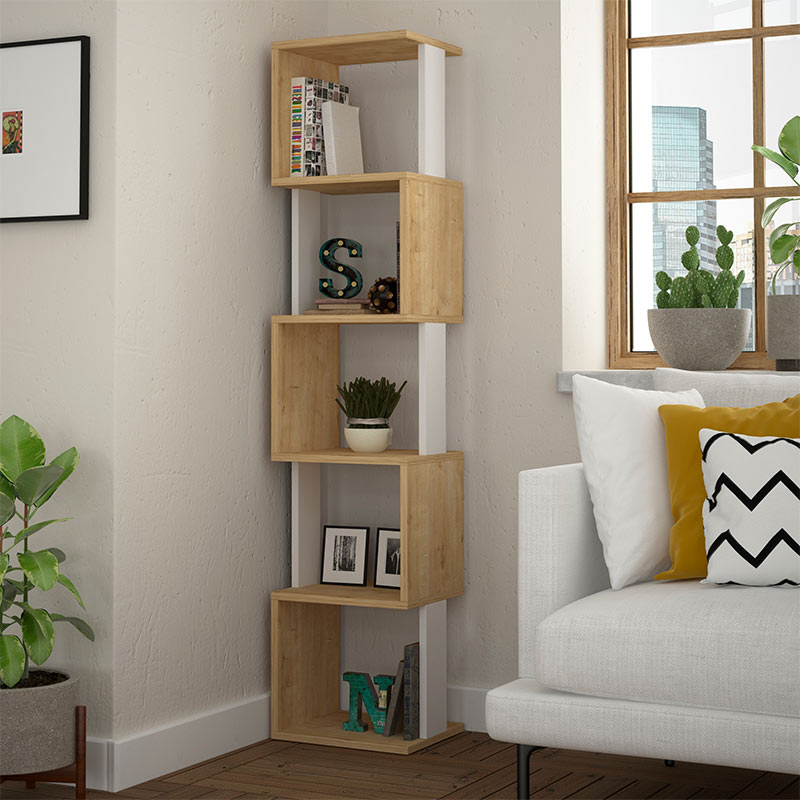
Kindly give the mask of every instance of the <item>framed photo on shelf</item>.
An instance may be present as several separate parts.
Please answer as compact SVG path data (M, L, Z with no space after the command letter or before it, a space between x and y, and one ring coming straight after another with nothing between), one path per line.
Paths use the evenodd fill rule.
M365 586L366 581L369 527L333 526L325 525L323 536L323 552L321 574L321 584Z
M89 63L90 41L88 35L6 43L0 44L0 114L2 118L2 150L0 154L0 222L13 222L88 219L89 137Z
M374 583L375 587L400 589L401 579L400 529L377 528L377 541Z

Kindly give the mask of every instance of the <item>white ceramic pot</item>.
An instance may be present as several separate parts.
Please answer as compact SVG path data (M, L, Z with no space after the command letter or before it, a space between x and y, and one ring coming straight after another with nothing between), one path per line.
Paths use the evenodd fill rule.
M367 453L376 453L384 451L391 443L391 438L392 432L391 428L353 428L345 427L344 432L345 438L348 445L353 451Z

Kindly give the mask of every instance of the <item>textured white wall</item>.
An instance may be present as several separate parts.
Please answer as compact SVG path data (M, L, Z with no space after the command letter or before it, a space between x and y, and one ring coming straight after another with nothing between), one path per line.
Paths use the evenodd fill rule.
M68 626L58 626L55 651L50 664L61 666L80 678L82 700L90 703L89 734L102 737L111 736L112 674L112 536L113 414L112 395L115 261L115 211L116 5L109 2L5 0L0 5L0 34L4 42L83 34L92 36L90 219L86 221L20 223L0 225L0 416L15 413L29 420L43 436L51 457L74 444L82 454L79 467L42 513L74 518L73 522L41 532L37 542L62 547L69 556L63 570L81 590L97 640L93 645ZM79 611L66 590L57 586L41 605L68 614Z
M449 683L486 688L516 676L516 480L520 469L575 460L577 456L569 398L555 392L555 373L561 366L561 265L559 5L555 0L515 2L375 2L332 2L328 34L406 28L463 46L464 56L447 60L447 176L464 182L464 255L465 325L448 328L448 448L465 450L466 498L465 510L466 594L449 603ZM416 169L416 63L342 68L342 80L352 87L353 103L360 106L366 170ZM410 379L409 395L401 403L395 422L400 439L414 439L416 422L416 331L411 328L370 334L348 329L343 338L343 375L371 374ZM393 672L403 645L415 631L416 612L392 614L348 608L343 638L345 667ZM392 516L391 506L383 516L356 491L349 495L347 479L329 485L336 495L327 517L354 524ZM354 225L373 211L371 199L349 200Z

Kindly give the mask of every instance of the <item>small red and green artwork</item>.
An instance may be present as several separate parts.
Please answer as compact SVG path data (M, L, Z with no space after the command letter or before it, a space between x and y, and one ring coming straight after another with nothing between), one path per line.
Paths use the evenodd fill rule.
M21 154L23 151L23 113L20 109L19 111L4 111L2 114L2 152L4 155L9 154Z

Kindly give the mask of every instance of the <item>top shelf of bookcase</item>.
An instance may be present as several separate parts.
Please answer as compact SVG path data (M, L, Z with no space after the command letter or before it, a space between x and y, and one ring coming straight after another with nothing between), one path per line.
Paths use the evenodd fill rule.
M413 60L417 59L418 45L427 44L443 49L447 56L459 56L463 53L460 47L406 30L398 30L363 34L357 34L278 42L272 43L272 49L291 53L338 66Z

